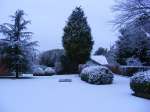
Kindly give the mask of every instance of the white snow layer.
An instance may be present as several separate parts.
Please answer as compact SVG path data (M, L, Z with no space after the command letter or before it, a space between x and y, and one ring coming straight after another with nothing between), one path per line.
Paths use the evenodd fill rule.
M147 71L141 72L140 72L133 74L135 75L131 77L131 82L138 83L150 83L150 70Z
M91 59L97 62L98 63L103 65L108 64L108 62L105 56L91 56Z
M59 76L45 77L25 78L17 80L13 79L8 79L6 78L0 79L0 112L150 112L150 100L148 100L136 97L131 95L132 92L129 87L129 79L127 78L122 77L118 76L115 76L114 80L114 84L110 85L91 85L80 80L80 78L76 75L72 75L70 76ZM72 79L72 82L59 82L59 79Z

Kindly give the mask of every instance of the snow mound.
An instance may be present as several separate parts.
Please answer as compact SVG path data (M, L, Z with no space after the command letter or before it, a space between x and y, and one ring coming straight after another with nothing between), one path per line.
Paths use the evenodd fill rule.
M144 72L140 72L136 73L133 77L131 77L130 83L130 87L135 93L139 93L150 94L150 70Z
M90 66L88 67L87 67L82 70L80 75L81 79L82 80L92 84L98 84L96 85L105 84L111 84L113 80L113 74L107 67L101 66Z
M52 75L56 74L56 72L53 68L49 67L48 66L45 70L45 75Z
M38 67L39 68L35 68L33 72L33 75L36 76L41 76L45 74L44 70L42 68Z

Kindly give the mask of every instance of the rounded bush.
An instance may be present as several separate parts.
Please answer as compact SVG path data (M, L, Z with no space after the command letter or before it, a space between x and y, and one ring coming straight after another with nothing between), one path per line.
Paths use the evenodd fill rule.
M37 68L35 68L33 72L33 75L36 76L43 76L45 73L43 69L39 67Z
M90 66L88 67L87 67L82 70L80 75L81 79L82 80L92 84L98 84L96 85L105 84L111 84L113 81L113 74L107 67L101 66Z
M45 70L45 75L52 75L56 74L55 70L52 68L51 67L47 67Z
M136 94L148 94L150 97L150 69L149 71L141 72L136 73L135 75L131 77L130 83L130 87L135 93Z

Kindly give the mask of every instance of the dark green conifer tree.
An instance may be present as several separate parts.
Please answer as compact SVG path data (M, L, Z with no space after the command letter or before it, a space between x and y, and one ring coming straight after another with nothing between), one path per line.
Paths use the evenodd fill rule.
M84 12L81 7L76 7L75 9L70 16L68 21L67 24L64 29L64 33L62 41L64 49L65 49L66 55L69 60L74 66L74 68L71 68L75 71L77 71L78 67L79 64L83 64L86 63L87 60L89 60L92 48L94 43L92 38L91 31L90 27L87 22L87 16L86 18Z

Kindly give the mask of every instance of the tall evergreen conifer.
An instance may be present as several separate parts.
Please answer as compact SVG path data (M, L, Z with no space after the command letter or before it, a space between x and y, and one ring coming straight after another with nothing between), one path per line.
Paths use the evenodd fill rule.
M37 41L32 42L31 40L32 32L27 32L27 25L31 22L26 20L25 21L24 16L25 14L23 10L17 10L13 16L11 16L12 20L13 23L5 23L1 25L0 26L0 33L2 33L5 37L5 38L0 40L0 47L1 51L0 51L3 62L4 63L7 65L11 72L14 71L16 72L16 76L18 79L19 75L19 71L25 72L29 70L32 64L34 52L35 51L34 46L37 46Z
M82 64L86 63L87 60L89 60L94 41L92 39L91 30L87 22L87 18L85 16L84 11L80 8L82 7L76 7L75 9L70 16L66 26L65 25L63 39L62 39L64 50L65 48L66 55L69 60L69 61L73 63L75 68L74 67L74 71L76 71L78 67L79 64Z

